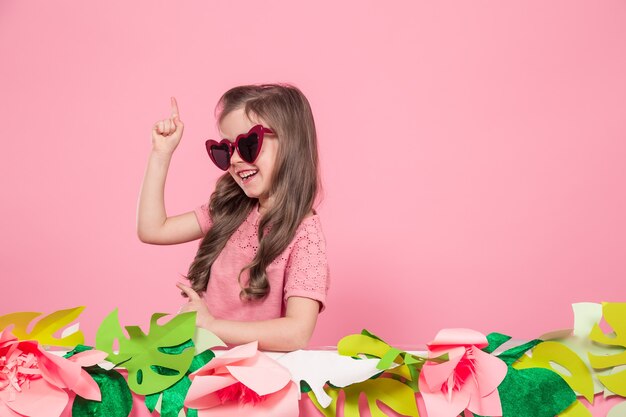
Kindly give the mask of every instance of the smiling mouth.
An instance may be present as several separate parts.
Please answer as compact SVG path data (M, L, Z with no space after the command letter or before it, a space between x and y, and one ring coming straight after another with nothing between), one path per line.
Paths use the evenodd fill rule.
M246 170L248 171L243 171L238 173L238 174L244 183L248 181L255 175L258 173L258 170Z

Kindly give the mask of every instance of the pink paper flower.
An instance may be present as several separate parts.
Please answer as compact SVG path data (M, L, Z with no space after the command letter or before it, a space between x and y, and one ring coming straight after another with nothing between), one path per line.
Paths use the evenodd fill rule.
M424 364L419 377L419 387L428 415L432 417L456 417L465 409L480 415L502 416L501 404L497 388L507 373L507 366L501 359L480 350L488 345L486 337L481 333L468 329L444 329L438 333L434 340L428 346L428 358L436 358L448 353L449 360L439 363L428 361Z
M99 387L91 377L82 367L96 364L106 358L107 354L103 352L92 350L79 353L68 359L49 353L43 350L36 341L20 341L8 331L4 330L0 335L0 417L58 417L63 411L68 401L68 394L66 390L70 390L84 398L100 401L101 397Z
M260 417L264 416L281 417L297 417L299 413L298 402L298 389L292 381L288 370L257 349L257 342L252 342L232 349L213 359L203 367L189 375L192 382L185 400L185 406L198 410L199 417L232 416Z

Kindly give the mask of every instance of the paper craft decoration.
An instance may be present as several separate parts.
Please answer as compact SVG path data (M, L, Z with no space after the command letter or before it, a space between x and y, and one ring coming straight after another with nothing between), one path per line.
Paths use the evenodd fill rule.
M193 346L196 354L193 358L191 364L184 377L171 386L160 392L152 394L146 396L145 401L147 407L150 412L155 410L159 413L161 417L179 417L185 413L183 409L185 398L192 381L188 378L189 374L196 371L210 361L215 355L210 349L216 347L224 347L227 345L213 333L203 328L196 327L193 339L184 344L171 348L162 348L164 353L173 354L178 354L187 348ZM197 411L192 409L186 409L187 417L192 417L197 416Z
M298 417L298 390L288 371L282 366L257 349L259 343L254 342L238 346L221 354L189 376L192 381L184 406L198 410L198 417L229 416L266 417Z
M385 370L389 373L395 375L404 379L407 384L417 391L417 375L425 359L405 352L391 346L375 335L364 329L360 334L346 336L340 340L337 347L338 351L341 355L356 357L362 356L379 358L378 370Z
M20 340L34 340L43 345L59 346L72 348L77 345L84 343L84 336L82 332L76 328L75 332L68 334L62 334L60 338L54 336L55 333L67 326L79 316L85 307L77 307L69 309L60 310L40 318L29 333L27 329L30 323L42 315L42 313L34 312L19 312L7 314L0 317L0 331L8 328L15 337Z
M335 351L312 351L298 350L284 355L277 359L279 363L289 370L293 381L299 386L301 381L305 381L312 391L320 405L325 408L329 406L333 399L323 390L327 381L335 387L343 387L364 381L382 372L377 366L379 359L356 359L349 357L337 355Z
M195 354L198 355L204 352L209 349L217 347L226 347L227 345L218 337L212 332L206 329L200 327L196 327L195 332L193 338L193 342L195 350Z
M466 409L476 414L498 416L503 414L497 388L504 378L507 372L507 366L502 360L481 350L488 345L486 336L478 332L468 329L445 329L440 331L432 342L428 344L428 357L434 359L447 355L448 360L440 363L428 361L423 365L419 378L419 388L429 415L441 417L456 417Z
M607 414L606 417L622 417L626 415L626 402L622 402L613 407ZM590 412L589 415L591 414Z
M340 340L337 347L339 354L359 358L375 358L377 362L376 367L381 375L377 378L343 387L331 386L325 388L323 398L327 396L332 399L329 405L323 406L309 392L309 397L324 416L333 417L339 413L339 398L342 392L344 396L343 411L344 417L354 417L359 416L359 399L363 393L367 399L370 412L374 417L385 416L379 406L379 401L398 413L409 416L418 416L418 410L414 395L417 389L416 378L419 369L423 363L423 359L394 348L367 330L363 330L361 334L349 335Z
M607 417L619 417L626 413L626 303L580 303L574 305L574 328L544 335L550 340L536 340L516 345L506 335L492 333L485 337L471 330L441 331L429 346L428 358L394 348L367 331L343 338L338 345L339 356L327 351L302 351L285 354L271 353L278 363L254 347L243 345L224 352L207 350L224 344L209 332L195 328L195 313L184 313L162 324L156 322L165 314L153 314L149 332L145 335L138 326L120 326L116 310L107 316L98 330L99 342L108 352L94 351L91 347L78 345L63 357L46 351L47 347L34 340L21 340L10 332L13 328L23 338L33 338L59 345L80 336L77 323L71 324L84 308L66 309L44 316L39 313L12 313L0 317L4 330L0 332L0 417L147 417L151 410L159 411L162 417L202 417L222 415L283 416L298 415L298 383L323 416L334 417L343 412L344 417L360 417L359 398L365 399L372 417L386 416L382 403L400 415L417 416L416 391L420 385L429 417L449 416L459 409L455 402L467 402L464 417L498 412L487 399L497 391L503 417L591 417L586 401L578 401L573 389L593 403L595 393L604 392L605 396L622 396L600 406L612 405ZM428 399L434 385L438 390L440 409L434 411ZM501 366L484 366L485 361L502 360L506 367L506 376L501 380ZM146 394L132 392L126 379L131 383L153 392ZM603 318L612 330L602 330L599 325ZM193 356L193 361L185 362L184 355ZM112 349L117 339L120 350ZM280 366L281 357L287 367ZM309 405L300 404L305 411Z
M517 370L511 366L530 349L531 349L543 341L536 339L517 346L513 346L497 355L508 367L506 376L497 388L500 396L503 417L552 417L568 409L576 399L574 392L558 374L550 370L542 368L536 368ZM492 353L510 339L510 337L499 333L491 333L486 337L490 344L483 349L486 353Z
M614 395L611 391L606 388L598 378L601 375L610 375L611 369L594 370L589 361L589 356L605 356L618 354L624 351L624 347L607 345L593 342L589 337L591 332L595 325L601 321L602 317L602 304L598 303L593 303L585 302L583 303L576 303L572 305L574 316L574 328L551 332L540 337L542 339L547 341L556 342L565 346L575 353L578 357L585 365L587 372L590 376L593 384L593 393L596 394L602 392L607 396ZM593 402L586 394L587 401ZM574 386L571 387L580 393L580 391Z
M66 390L72 391L84 398L95 400L101 400L100 391L98 386L82 367L94 365L106 357L106 353L93 350L80 353L68 359L44 351L36 341L20 341L6 329L0 335L0 417L58 417L67 405L69 398Z
M417 404L415 398L415 392L407 385L395 379L388 377L381 377L350 385L341 389L330 389L327 391L332 400L331 405L326 408L321 407L317 402L315 396L310 395L311 399L322 414L327 417L334 417L339 415L338 401L340 393L344 393L343 417L358 417L361 415L359 409L359 399L362 393L365 395L370 413L372 417L383 417L388 416L381 409L378 402L383 403L395 412L410 417L418 417L418 413Z
M126 326L129 337L126 337L120 325L116 309L105 318L98 330L96 336L96 348L108 353L108 360L128 370L128 385L136 394L147 395L162 391L171 386L183 378L190 365L194 355L194 348L191 346L176 354L164 353L163 348L174 347L187 342L193 337L195 329L195 312L184 313L176 316L162 326L158 324L157 320L167 315L162 313L152 314L149 331L147 335L137 326ZM119 352L113 352L114 340L119 341Z
M595 324L590 335L591 340L601 344L613 346L626 347L626 303L602 303L603 309L603 315L606 322L612 327L614 334L606 336L598 324ZM589 357L590 363L593 368L600 369L615 368L621 366L626 365L626 352L623 351L620 353L608 356L602 356L590 354ZM598 376L599 381L606 386L612 392L621 396L626 396L626 370L620 370L605 376Z
M540 368L549 369L560 375L571 388L586 398L589 402L593 403L594 393L593 381L589 370L585 364L576 353L563 344L557 342L547 341L539 344L532 349L532 356L523 356L518 362L514 364L514 369L519 369ZM560 368L557 368L551 364L557 364ZM566 372L560 371L564 368Z
M146 396L145 401L147 407L149 411L157 410L161 417L176 417L180 416L183 409L185 399L192 381L187 377L192 373L196 371L205 365L215 357L214 353L208 349L194 357L190 366L184 377L160 393L156 393ZM164 353L177 354L189 347L193 346L194 342L190 341L175 348L164 348ZM187 410L187 415L198 415L195 411Z

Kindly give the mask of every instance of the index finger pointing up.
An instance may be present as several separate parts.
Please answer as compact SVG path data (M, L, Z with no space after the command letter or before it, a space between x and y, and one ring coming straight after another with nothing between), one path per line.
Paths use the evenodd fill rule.
M171 97L171 117L172 119L178 116L179 116L179 111L176 100L174 97Z
M176 283L177 287L183 291L188 297L190 301L195 301L200 299L200 297L192 288L185 285L181 283Z

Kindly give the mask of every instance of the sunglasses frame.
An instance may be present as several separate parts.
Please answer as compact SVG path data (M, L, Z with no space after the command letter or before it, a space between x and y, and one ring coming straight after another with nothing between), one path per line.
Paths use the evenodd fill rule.
M237 136L234 142L232 142L228 139L223 139L219 142L211 139L205 141L205 146L211 160L218 168L224 171L227 171L230 165L230 161L232 156L236 150L242 160L248 163L254 163L260 153L264 137L264 134L275 134L271 129L267 128L260 124L257 124L250 129L247 133L243 133ZM257 150L252 160L249 161L244 158L239 150L238 144L241 139L248 138L253 133L257 133L258 143ZM213 155L211 148L214 146L220 146L226 144L228 148L228 165L226 168L222 168L216 161Z

